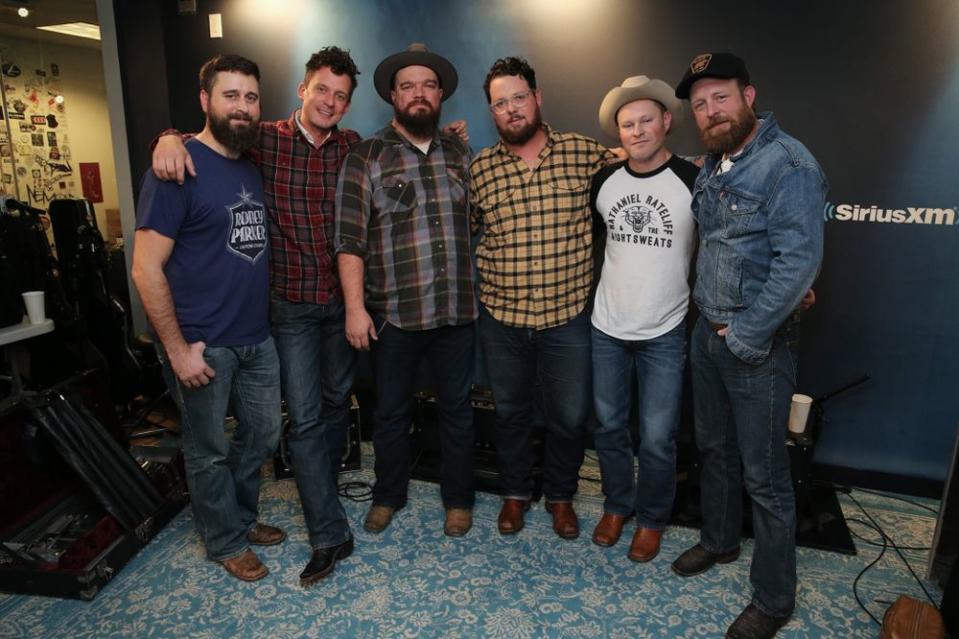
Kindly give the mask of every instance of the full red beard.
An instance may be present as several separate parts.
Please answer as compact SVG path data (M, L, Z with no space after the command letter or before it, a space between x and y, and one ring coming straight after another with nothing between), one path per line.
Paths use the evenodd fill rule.
M756 116L752 109L744 105L738 113L728 116L721 116L717 118L710 118L708 128L700 131L700 138L707 151L711 154L722 154L729 153L737 149L748 137L752 131L757 120ZM730 126L725 132L714 131L715 126L727 121Z

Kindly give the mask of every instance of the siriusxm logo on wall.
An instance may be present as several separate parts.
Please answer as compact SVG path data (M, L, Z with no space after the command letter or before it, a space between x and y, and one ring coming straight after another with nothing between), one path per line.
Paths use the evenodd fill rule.
M874 205L868 206L864 205L843 203L837 204L826 202L823 212L824 221L883 223L932 225L950 227L958 226L956 212L956 207L944 208L909 207L896 209L881 208Z

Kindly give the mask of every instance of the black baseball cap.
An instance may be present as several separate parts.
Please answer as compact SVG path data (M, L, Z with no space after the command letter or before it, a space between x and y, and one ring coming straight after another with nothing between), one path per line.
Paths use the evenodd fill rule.
M706 77L729 79L741 79L745 84L749 84L749 75L743 60L734 54L728 53L704 53L695 57L687 68L682 80L677 86L675 93L677 98L688 100L691 86L696 80Z

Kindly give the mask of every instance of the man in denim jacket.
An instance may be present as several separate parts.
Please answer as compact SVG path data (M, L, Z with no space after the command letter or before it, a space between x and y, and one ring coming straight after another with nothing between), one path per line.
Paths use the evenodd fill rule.
M708 155L694 187L692 208L699 225L700 243L694 299L701 314L694 330L691 345L696 440L702 456L702 526L700 542L673 562L673 570L684 577L701 574L717 563L729 563L739 556L741 531L741 487L744 483L751 499L755 545L751 569L752 601L729 628L727 637L772 637L789 618L794 608L796 587L795 534L796 516L788 453L785 446L788 414L796 377L798 326L795 310L818 273L823 248L822 212L828 183L815 159L801 143L781 131L772 113L754 113L755 90L742 59L726 52L697 55L675 91L678 98L688 99Z

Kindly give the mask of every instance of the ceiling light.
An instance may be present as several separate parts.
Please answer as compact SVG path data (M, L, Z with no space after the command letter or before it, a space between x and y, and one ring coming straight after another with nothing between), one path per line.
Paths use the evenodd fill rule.
M37 29L70 35L78 37L100 40L100 31L98 25L82 22L69 23L36 27Z
M25 7L20 7L17 11L18 15L22 18L25 18L29 16L29 10Z

